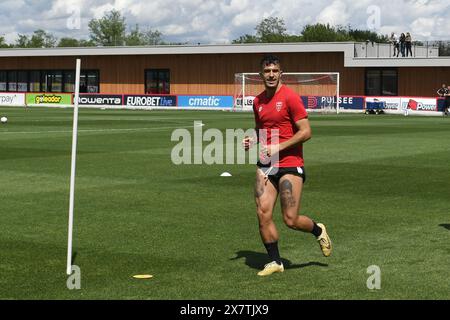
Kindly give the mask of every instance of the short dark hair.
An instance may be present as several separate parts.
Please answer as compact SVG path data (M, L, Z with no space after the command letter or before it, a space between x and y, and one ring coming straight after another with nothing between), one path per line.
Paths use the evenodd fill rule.
M269 65L272 64L276 64L280 65L280 59L276 56L272 54L266 54L261 61L260 65L264 67Z

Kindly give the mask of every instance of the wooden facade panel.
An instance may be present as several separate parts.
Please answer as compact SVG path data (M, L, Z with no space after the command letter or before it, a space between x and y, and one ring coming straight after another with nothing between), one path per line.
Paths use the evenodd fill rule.
M233 95L235 90L234 81L234 73L249 72L258 72L260 68L259 63L264 54L202 54L196 55L186 54L166 55L90 56L82 57L82 69L98 69L100 74L100 89L102 93L124 93L141 94L145 92L145 82L144 73L146 69L170 69L171 94L196 94ZM278 54L282 62L282 67L285 72L340 72L341 95L364 95L365 77L365 68L344 68L344 56L342 52L325 52L323 53L282 53ZM450 83L450 68L398 68L398 89L400 95L434 96L436 91L443 83ZM17 58L0 58L0 70L23 69L74 69L76 57L19 57Z
M398 87L399 95L424 96L436 96L436 92L443 84L450 85L450 67L422 68L419 67L415 68L398 68L398 80L399 78Z

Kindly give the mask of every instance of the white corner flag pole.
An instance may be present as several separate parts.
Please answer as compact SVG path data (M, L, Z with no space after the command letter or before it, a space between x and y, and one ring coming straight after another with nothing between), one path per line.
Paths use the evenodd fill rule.
M73 131L72 142L71 172L70 185L70 197L69 210L68 233L68 240L67 263L67 267L66 271L67 275L70 275L72 270L72 245L73 223L74 201L75 182L76 164L77 140L78 122L78 112L79 90L80 74L81 60L77 58L76 63L75 92L74 101Z

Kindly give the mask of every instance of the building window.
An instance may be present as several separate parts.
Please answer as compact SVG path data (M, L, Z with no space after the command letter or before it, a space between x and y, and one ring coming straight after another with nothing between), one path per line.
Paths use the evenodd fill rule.
M41 88L40 92L47 92L48 90L46 78L47 76L46 77L46 73L45 71L41 71L40 73L41 81Z
M170 94L170 69L150 69L145 71L145 93L150 94Z
M0 70L0 92L18 92L66 92L71 93L75 92L75 72L71 70ZM99 70L81 70L80 77L80 92L87 92L96 93L100 92L99 79Z
M64 92L69 93L73 93L75 88L75 72L71 70L0 70L0 91L18 92L49 92L60 93ZM80 74L80 92L84 92L99 93L99 70L82 70Z
M8 80L8 91L12 92L16 92L17 90L17 72L15 71L8 71L7 82Z
M28 90L28 72L26 71L17 71L17 91L23 92L27 92Z
M99 93L99 72L95 70L90 70L92 71L81 71L80 76L80 93Z
M368 96L398 96L398 74L397 69L366 69L365 82L365 94Z
M98 71L86 71L87 83L87 92L90 93L99 93L99 80Z
M29 85L28 87L30 92L40 92L41 86L40 87L41 79L41 75L40 71L36 70L32 70L34 71L30 71L29 76Z
M4 91L3 92L7 90L7 72L5 71L0 71L0 91Z
M58 93L62 92L62 71L51 70L44 72L46 73L45 80L47 91L50 92Z
M64 87L64 92L66 92L70 93L75 91L75 72L73 71L64 71L63 79Z

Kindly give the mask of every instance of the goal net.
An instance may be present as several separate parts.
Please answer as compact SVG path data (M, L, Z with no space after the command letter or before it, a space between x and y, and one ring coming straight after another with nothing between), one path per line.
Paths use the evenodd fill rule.
M304 104L308 111L327 113L339 113L339 73L302 73L295 72L291 73L283 73L281 77L281 82L299 94ZM264 84L258 73L237 73L235 76L235 82L234 105L233 111L252 111L253 99L264 90Z

